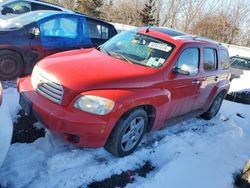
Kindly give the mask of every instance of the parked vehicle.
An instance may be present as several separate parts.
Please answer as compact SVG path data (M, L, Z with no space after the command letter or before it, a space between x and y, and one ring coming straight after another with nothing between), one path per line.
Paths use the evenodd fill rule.
M243 71L249 71L250 69L250 59L249 57L237 56L233 56L231 57L230 58L230 70L231 74L230 81L231 81L234 79L238 79L243 75ZM227 94L226 99L231 101L246 104L250 104L250 94L249 90L243 90L241 91L232 91Z
M8 20L0 26L0 80L9 80L25 74L31 73L34 66L38 60L55 53L75 49L96 47L105 42L117 33L116 29L110 24L103 21L82 15L55 11L36 11L34 12L30 12Z
M250 58L246 57L238 56L232 56L234 57L230 57L230 68L231 76L231 80L235 78L239 78L243 73L244 70L250 70Z
M1 84L0 82L0 121L1 119L0 128L0 167L4 161L5 158L9 149L12 136L13 127L12 122L10 115L8 111L2 103L3 101L3 90Z
M19 80L18 87L20 94L20 103L26 113L33 115L50 129L60 133L70 142L81 147L104 147L113 154L120 157L130 154L134 151L145 133L182 120L199 115L208 120L217 114L230 85L229 78L229 58L227 49L219 44L199 38L195 38L170 29L153 27L134 30L120 33L96 49L75 50L56 54L42 60L35 66L32 75Z
M7 19L12 18L25 13L33 11L42 10L43 10L64 11L73 13L74 12L70 10L60 6L46 2L35 0L5 0L7 1L0 2L0 19Z

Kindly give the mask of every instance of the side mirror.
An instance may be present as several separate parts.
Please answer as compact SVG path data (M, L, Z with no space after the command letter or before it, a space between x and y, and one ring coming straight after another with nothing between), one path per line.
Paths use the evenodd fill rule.
M28 38L32 39L37 38L40 36L40 29L36 27L33 28L28 31Z
M182 69L177 67L176 66L173 70L173 73L177 74L186 75L190 75L190 72L187 70Z
M14 10L13 9L8 7L4 7L1 12L2 15L5 15L9 14L14 13Z

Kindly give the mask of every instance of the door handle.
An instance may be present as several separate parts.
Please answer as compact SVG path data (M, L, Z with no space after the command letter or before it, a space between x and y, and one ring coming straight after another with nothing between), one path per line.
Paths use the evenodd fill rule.
M193 80L192 83L193 85L197 85L200 84L201 81L197 80Z

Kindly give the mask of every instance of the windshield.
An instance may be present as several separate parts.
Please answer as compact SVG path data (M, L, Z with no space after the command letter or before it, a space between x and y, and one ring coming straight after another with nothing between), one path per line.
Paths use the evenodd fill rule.
M233 58L231 60L231 67L241 69L250 70L250 60L248 59L237 57Z
M8 0L0 0L0 5L7 1Z
M15 1L4 5L3 8L8 9L8 11L4 14L14 14L18 15L26 13L31 11L31 4L30 2L20 1Z
M118 58L130 63L137 64L144 66L157 68L162 66L166 61L173 51L175 47L172 43L166 42L149 36L144 34L138 33L134 30L132 31L122 32L111 39L101 46L99 49L105 53L113 57Z
M39 20L45 17L56 13L56 11L34 11L24 14L20 15L16 17L5 20L0 21L0 28L4 28L19 29L26 25L27 25L31 23Z

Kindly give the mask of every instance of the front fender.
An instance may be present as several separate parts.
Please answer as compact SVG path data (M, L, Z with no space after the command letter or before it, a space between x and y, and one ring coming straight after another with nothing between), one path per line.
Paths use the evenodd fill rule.
M162 115L161 113L168 103L170 99L170 93L168 90L157 88L144 88L140 89L116 89L100 90L96 90L84 92L80 95L93 95L102 97L110 99L114 101L115 102L115 106L114 108L110 113L106 115L108 119L108 125L109 125L106 130L108 135L110 134L113 128L117 122L122 116L124 114L130 110L139 106L148 105L149 105L153 106L156 112L155 116L156 115L153 127L153 129L157 128L159 125L163 123ZM76 97L74 101L76 101L78 97Z

